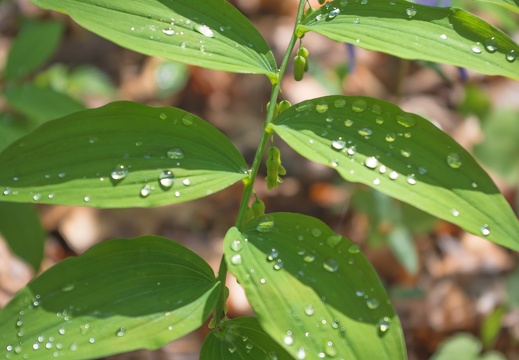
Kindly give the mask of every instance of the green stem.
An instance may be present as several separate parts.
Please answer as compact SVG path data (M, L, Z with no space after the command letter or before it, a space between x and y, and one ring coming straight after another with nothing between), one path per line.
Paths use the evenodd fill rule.
M282 61L278 76L278 81L272 85L272 90L270 100L270 105L267 110L263 133L252 164L249 177L244 182L245 185L235 226L239 228L243 226L243 221L253 189L254 184L261 162L268 139L271 134L268 130L268 126L274 119L274 115L275 107L280 90L280 82L283 77L291 55L297 40L296 31L297 26L300 22L304 13L304 9L306 0L300 0L300 1L293 33ZM222 256L217 279L221 284L219 298L215 310L215 325L218 325L224 317L226 297L225 282L227 274L227 267L224 256Z

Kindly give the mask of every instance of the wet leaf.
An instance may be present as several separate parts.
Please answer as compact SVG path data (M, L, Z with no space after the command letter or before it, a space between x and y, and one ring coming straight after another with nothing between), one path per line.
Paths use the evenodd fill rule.
M57 357L69 359L90 359L140 348L155 349L198 328L209 315L216 302L219 286L210 267L200 257L184 247L167 239L153 236L139 238L110 240L95 246L79 257L68 259L57 264L32 281L17 294L0 313L0 330L3 345L0 349L0 357L7 358L49 359Z
M453 7L447 8L425 6L400 0L372 0L360 2L335 0L328 6L322 7L304 19L298 27L297 31L299 35L312 31L325 35L333 40L350 43L368 50L385 52L406 59L426 60L460 66L476 70L484 74L505 76L519 80L519 45L503 32L477 17L461 9Z
M386 194L410 204L424 211L458 225L470 232L512 249L519 250L519 222L512 209L490 178L467 151L434 125L420 116L404 112L396 106L384 101L366 97L329 96L296 104L279 115L272 126L273 130L300 154L311 160L334 168L346 180L366 184Z
M253 220L242 229L231 228L224 239L224 253L230 272L234 274L243 287L263 329L290 354L295 358L313 359L340 356L346 359L406 359L405 348L399 321L375 272L356 244L334 232L318 219L298 214L284 213L272 213Z
M1 201L75 205L85 205L104 208L125 207L146 207L184 202L202 197L221 190L246 177L246 164L240 153L226 137L210 124L191 114L177 108L154 108L130 102L117 102L99 108L82 111L46 123L30 134L12 144L0 154L0 188L4 192Z

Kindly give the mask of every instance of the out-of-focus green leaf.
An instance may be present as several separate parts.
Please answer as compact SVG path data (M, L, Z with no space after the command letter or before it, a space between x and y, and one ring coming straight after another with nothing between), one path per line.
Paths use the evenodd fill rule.
M494 311L485 317L482 323L481 328L481 336L482 342L485 348L491 348L495 342L497 338L502 327L502 322L503 318L506 313L506 308L502 306L494 309Z
M506 277L506 304L509 308L514 309L519 308L519 288L517 285L519 282L519 269L516 269Z
M33 204L21 204L0 202L0 232L13 252L22 259L26 261L35 271L38 271L43 257L45 234L41 225L38 214Z
M406 355L400 323L375 272L356 244L334 232L318 219L302 215L289 213L272 213L252 220L240 230L233 228L228 231L224 241L224 253L229 269L242 285L263 329L292 356L297 359L314 359L339 356L345 359L405 359Z
M498 174L512 186L516 186L519 181L519 149L519 111L511 109L509 110L502 110L491 114L488 118L484 119L483 128L484 138L482 142L474 147L474 152L477 158L481 160L484 165Z
M84 109L83 104L67 95L48 88L39 87L32 84L25 84L21 86L9 86L6 90L5 95L7 103L22 114L33 120L35 124L40 124L49 120L64 116Z
M95 246L79 257L68 259L56 265L32 281L17 294L0 313L1 358L53 359L57 357L67 359L90 359L140 348L155 349L198 328L207 319L216 302L220 284L216 282L211 268L199 256L182 246L164 238L149 236L133 239L120 239L108 241Z
M251 359L258 360L270 360L274 359L283 360L292 360L293 358L278 344L263 331L256 318L247 318L237 318L223 322L220 326L217 327L206 337L200 353L200 359L205 360L229 360L238 359L247 360Z
M327 165L338 171L341 176L348 181L364 183L388 195L401 200L429 213L458 225L468 231L515 250L519 250L519 221L510 206L490 178L466 150L430 122L417 115L404 112L396 106L381 100L364 97L329 96L299 103L280 113L271 126L274 131L299 153L310 160Z
M27 134L24 124L12 115L12 114L4 113L0 115L0 151L7 147L10 143Z
M297 32L300 36L307 32L312 31L322 34L336 41L347 42L369 50L385 52L402 58L424 60L450 64L473 69L485 74L505 76L519 80L519 45L503 32L477 17L459 8L445 8L424 6L401 0L371 0L367 2L359 2L336 0L315 11L304 19L298 26Z
M5 77L10 80L24 77L26 75L35 70L51 57L59 43L63 30L63 26L60 22L40 21L31 20L25 23L25 24L13 42L9 51L5 68Z
M519 13L519 1L517 0L477 0L475 1L479 1L493 4L501 6L509 10Z
M449 338L445 341L431 358L431 360L450 360L454 359L473 360L505 360L505 358L502 354L495 352L488 352L484 355L480 355L482 348L480 341L471 334L463 333L459 333Z
M126 2L108 0L32 0L36 5L68 14L83 27L120 45L138 52L171 60L212 69L244 73L265 74L274 81L277 77L277 66L273 55L266 42L251 22L227 1L217 0L177 0L173 1L149 0L141 0L128 7Z
M473 84L467 84L465 87L465 95L463 100L459 107L460 112L465 115L475 114L477 116L481 119L486 117L491 110L492 106L491 101L486 93L479 87Z
M177 108L154 108L132 102L116 102L97 109L89 109L46 123L30 134L14 143L0 154L0 187L4 192L3 201L75 205L84 205L107 208L118 207L146 207L184 202L206 196L223 189L248 176L245 161L233 144L220 132L210 124L191 114Z

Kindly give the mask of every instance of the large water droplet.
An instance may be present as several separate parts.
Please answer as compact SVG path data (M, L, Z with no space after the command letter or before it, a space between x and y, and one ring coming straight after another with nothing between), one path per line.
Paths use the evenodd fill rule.
M485 41L485 47L487 51L493 53L496 51L497 51L497 45L495 37L491 37Z
M312 104L310 103L304 103L300 104L297 104L295 107L295 109L297 112L301 112L310 110L312 108Z
M339 268L339 264L337 260L333 258L328 258L323 261L323 266L326 271L332 272L336 272Z
M174 176L171 170L163 170L159 175L159 182L162 188L163 187L164 189L168 189L172 187L174 182Z
M447 156L446 160L449 166L454 169L460 168L462 165L462 161L461 156L457 153L449 153Z
M457 209L453 208L451 210L451 214L456 217L459 216L460 213Z
M482 51L482 46L480 42L477 42L477 43L471 46L471 48L472 52L476 54L480 54Z
M490 233L490 229L488 225L489 224L485 224L481 226L480 231L483 236L488 236Z
M383 317L385 318L380 319L378 323L378 327L380 332L385 332L389 330L390 326L390 319L387 317Z
M232 256L230 260L231 264L236 265L240 265L242 262L242 258L240 254L236 254Z
M170 36L175 34L175 31L171 28L167 28L169 29L162 29L162 32L166 35Z
M304 311L306 315L310 316L314 314L315 310L313 307L313 305L309 304L305 309Z
M121 337L125 335L126 331L126 329L122 327L120 327L116 332L116 336Z
M279 252L274 248L273 247L267 256L267 261L271 262L272 261L273 261L279 257Z
M374 132L370 129L365 127L358 130L358 134L366 138L367 137L371 136L373 133Z
M516 52L514 51L516 50L510 50L507 54L506 56L506 60L509 62L514 62L516 60L517 56Z
M365 162L365 166L371 169L373 169L377 167L378 163L378 159L375 157L374 156L366 158Z
M243 246L241 240L240 240L237 239L232 241L230 247L233 251L237 252L241 251L241 250Z
M179 160L184 158L184 153L181 149L177 148L173 148L167 151L167 156L171 159Z
M338 99L334 101L334 106L337 108L341 108L345 107L346 103L346 100L344 99Z
M406 14L407 14L409 18L411 18L415 16L417 12L416 8L414 6L410 6L412 7L406 8Z
M368 308L373 310L378 308L380 306L380 302L375 298L371 298L366 301L366 304Z
M328 111L328 104L323 102L324 103L321 103L317 104L315 108L318 113L326 113L324 112Z
M274 270L279 270L283 268L284 264L282 260L281 259L277 259L274 264L273 267Z
M325 354L331 357L333 357L337 355L337 351L333 345L333 343L332 341L328 341L325 343L325 347L324 350Z
M406 180L408 184L413 185L415 185L417 182L415 178L414 179L414 174L410 174L412 175L407 176Z
M331 143L332 148L333 148L336 150L341 150L345 148L346 146L346 141L343 140L342 137L341 137L336 140L333 140Z
M214 37L214 33L212 29L211 29L206 25L197 25L196 27L195 25L195 30L203 35L207 37L213 38Z
M398 178L399 174L395 171L391 171L388 176L390 176L388 177L392 180L396 180Z
M358 100L354 100L352 104L352 110L359 113L365 111L367 107L367 103L365 100L361 99L356 99Z
M283 342L287 345L291 345L295 342L294 341L292 337L292 333L291 331L287 331L287 333L283 340Z
M327 245L332 248L335 248L342 240L342 236L338 234L334 234L334 235L329 236L326 240Z
M267 216L262 216L259 223L256 228L257 231L262 232L269 232L273 230L275 225L275 222L273 217L269 215L265 215Z
M354 123L353 120L349 119L347 119L344 121L344 125L347 127L351 127Z
M149 196L151 194L152 188L151 189L150 185L147 184L143 186L140 191L140 196L144 198L145 197Z
M405 113L401 113L396 116L397 123L402 126L408 128L415 126L416 122L416 121L412 114Z
M328 17L329 19L333 19L334 18L340 14L340 9L336 8L334 8L329 12Z
M406 149L401 149L400 152L401 155L406 158L409 158L412 154L411 150L404 148Z
M117 164L112 170L110 175L113 180L121 180L125 178L128 174L128 170L126 166L121 164Z
M306 358L306 353L304 348L302 347L301 346L298 350L298 351L296 355L297 359L300 359L301 360Z
M360 249L359 245L354 243L355 244L351 244L348 248L348 252L351 254L356 254L360 253Z

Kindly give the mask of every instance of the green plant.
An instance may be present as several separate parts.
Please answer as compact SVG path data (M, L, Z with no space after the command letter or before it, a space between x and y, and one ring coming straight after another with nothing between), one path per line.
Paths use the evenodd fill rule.
M154 108L131 102L117 102L95 109L83 110L46 123L0 152L0 184L5 202L83 205L102 208L147 207L178 203L203 197L241 181L245 186L235 226L228 230L224 242L224 254L217 277L199 256L177 243L155 236L111 240L97 245L79 257L65 260L42 274L20 291L0 313L1 354L7 358L92 358L139 348L157 348L201 326L213 314L208 335L200 353L202 359L316 359L321 358L402 359L407 357L399 320L376 274L356 244L338 234L318 219L294 213L267 213L258 199L249 205L265 148L270 143L267 161L269 188L275 188L285 171L273 139L276 134L302 156L335 169L345 180L362 183L508 248L519 250L519 222L504 197L468 152L427 120L382 100L360 96L331 96L278 106L282 80L296 45L311 31L372 50L382 51L404 58L441 62L475 69L483 73L519 79L519 46L501 31L462 9L429 7L398 0L332 1L315 10L300 1L292 37L279 67L265 40L251 23L229 3L221 0L142 0L131 3L105 0L32 0L41 7L66 13L82 26L134 51L218 70L266 75L273 86L263 131L252 166L248 166L234 145L211 124L178 108ZM238 277L258 318L226 319L225 303L228 293L225 283L227 270ZM307 54L300 50L295 70L296 79L304 75ZM495 1L517 11L514 1Z

